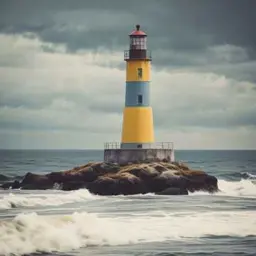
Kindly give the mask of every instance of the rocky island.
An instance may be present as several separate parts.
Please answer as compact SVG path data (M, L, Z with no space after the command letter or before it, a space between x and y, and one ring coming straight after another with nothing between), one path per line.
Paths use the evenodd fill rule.
M202 191L213 193L218 191L218 182L216 177L209 175L203 171L199 170L191 170L188 166L183 163L177 162L162 162L143 163L120 165L114 163L96 162L91 162L81 166L76 167L70 170L49 173L44 175L28 173L19 181L7 182L2 185L2 189L18 189L41 190L50 189L73 190L84 188L88 189L91 193L101 195L127 195L153 193L171 195L185 195L189 192Z

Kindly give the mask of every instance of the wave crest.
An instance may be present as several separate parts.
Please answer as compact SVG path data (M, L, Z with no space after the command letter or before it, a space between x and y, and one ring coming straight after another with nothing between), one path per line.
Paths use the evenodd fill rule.
M256 180L256 175L252 174L248 172L241 172L240 174L242 178L247 179L249 179Z
M126 217L100 217L96 214L83 212L70 215L48 216L40 216L35 213L25 214L18 214L13 220L5 220L0 222L0 255L8 255L6 254L18 255L39 252L51 252L55 251L62 252L93 245L99 246L106 245L121 245L134 243L157 242L171 240L189 239L209 236L210 235L221 236L225 235L236 236L241 236L256 235L255 229L256 221L254 217L255 211L233 212L220 212L189 212L186 214L170 213L156 216L152 216L151 212L145 216L137 215Z
M68 203L84 201L84 200L96 198L96 197L89 193L89 191L85 189L81 189L81 190L72 191L72 192L61 193L57 190L56 193L48 194L16 194L10 193L0 198L0 209L7 209L23 207L44 206L55 206L64 204Z
M219 179L218 182L218 186L220 191L213 195L220 196L229 196L236 197L255 198L256 196L256 182L255 180L243 179L239 181L230 181ZM209 194L210 193L198 191L200 192L188 193L191 195L211 195Z

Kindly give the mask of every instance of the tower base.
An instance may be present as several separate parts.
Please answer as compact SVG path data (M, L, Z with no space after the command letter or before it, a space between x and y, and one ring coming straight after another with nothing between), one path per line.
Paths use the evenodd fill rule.
M104 152L104 161L107 162L112 162L120 164L138 163L149 162L155 162L164 161L173 162L175 161L174 156L174 150L172 149L167 149L151 148L145 149L147 148L133 149L125 149L120 148L116 149L105 149Z

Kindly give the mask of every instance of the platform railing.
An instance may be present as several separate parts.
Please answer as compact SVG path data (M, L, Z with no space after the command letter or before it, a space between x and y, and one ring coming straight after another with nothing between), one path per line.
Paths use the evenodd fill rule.
M147 147L145 148L152 149L172 149L173 151L174 146L173 142L154 142L156 143L151 143L147 144ZM119 142L107 142L105 143L104 144L104 149L120 149L121 147L121 143Z
M105 143L104 144L104 149L120 149L121 147L121 143L119 142L107 142Z

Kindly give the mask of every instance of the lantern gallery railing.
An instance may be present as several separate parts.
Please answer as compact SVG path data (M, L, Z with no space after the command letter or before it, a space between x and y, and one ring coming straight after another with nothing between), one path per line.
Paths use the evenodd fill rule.
M172 151L174 147L173 142L157 142L153 143L147 144L147 148L150 149L172 149ZM105 143L104 144L104 149L120 149L121 147L121 143L119 142L107 142Z
M124 53L124 58L125 62L127 60L134 60L138 59L137 60L141 59L152 60L152 58L151 51L149 50L138 50L134 49L136 50L125 50Z

